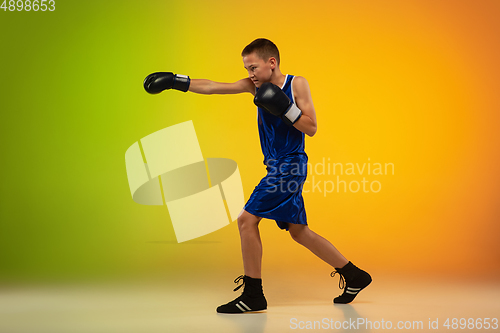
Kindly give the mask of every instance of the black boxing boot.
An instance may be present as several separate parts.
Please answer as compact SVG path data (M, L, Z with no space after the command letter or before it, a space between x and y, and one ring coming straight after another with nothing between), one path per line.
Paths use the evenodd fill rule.
M262 279L257 279L242 275L237 278L233 281L237 283L243 279L243 283L235 288L234 292L244 286L243 293L239 297L232 301L217 308L217 313L222 313L231 314L249 312L267 310L267 302L263 294Z
M344 292L339 296L334 299L333 302L339 304L346 304L352 302L359 292L368 286L372 281L371 276L366 272L360 269L354 265L350 262L341 268L335 268L335 271L331 273L332 278L336 274L340 274L339 287L340 289L344 289Z

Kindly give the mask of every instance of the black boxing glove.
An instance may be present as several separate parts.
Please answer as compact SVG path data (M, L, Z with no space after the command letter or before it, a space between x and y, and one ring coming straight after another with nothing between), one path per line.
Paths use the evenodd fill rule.
M302 116L302 112L288 97L279 87L269 82L264 82L257 92L254 99L254 104L264 109L270 113L281 118L287 125L291 126Z
M165 90L170 89L174 89L186 92L188 91L190 83L190 78L184 75L174 74L170 72L157 72L149 75L145 78L144 83L144 87L147 92L151 94L157 94Z

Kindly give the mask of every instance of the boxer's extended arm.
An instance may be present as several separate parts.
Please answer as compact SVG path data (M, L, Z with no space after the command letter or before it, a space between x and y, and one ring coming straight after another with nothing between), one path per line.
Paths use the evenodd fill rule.
M297 129L311 137L314 136L317 130L317 126L316 115L308 82L304 77L298 76L294 78L292 86L295 102L298 108L302 111L302 116L292 125Z
M190 79L188 76L184 75L175 74L171 72L156 72L147 76L144 81L144 87L147 92L151 94L157 94L165 90L173 89L185 92L188 91L201 94L235 94L247 92L255 94L255 87L251 79L245 78L233 83L227 83L217 82L205 79Z
M249 77L232 83L227 83L217 82L205 79L192 79L188 91L200 94L235 94L248 92L249 93L255 94L255 86Z

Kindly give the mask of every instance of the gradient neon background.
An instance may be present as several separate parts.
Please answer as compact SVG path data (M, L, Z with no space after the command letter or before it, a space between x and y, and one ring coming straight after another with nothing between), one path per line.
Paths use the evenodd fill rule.
M207 276L223 271L232 277L242 272L236 223L186 244L177 244L165 207L141 206L131 200L123 157L128 146L150 133L187 120L193 120L204 157L224 157L238 161L246 199L265 172L259 145L255 110L251 95L205 96L173 91L151 97L141 88L144 77L153 71L168 71L221 81L234 81L246 76L240 56L241 48L257 37L268 37L280 47L282 72L305 76L310 83L318 119L318 135L306 139L306 150L313 165L325 159L338 163L394 163L394 175L365 176L382 184L380 193L310 193L304 194L310 227L333 242L350 260L374 272L437 272L451 276L470 268L483 276L498 277L500 260L499 225L500 177L500 97L498 92L500 72L500 2L495 1L316 1L234 2L217 0L180 2L168 1L56 1L56 12L0 12L2 176L0 207L0 278L3 283L18 282L62 281L201 274ZM331 270L267 220L261 226L264 248L264 274L298 270L328 274ZM318 181L334 180L334 176L316 175ZM343 176L342 180L361 180L363 176Z

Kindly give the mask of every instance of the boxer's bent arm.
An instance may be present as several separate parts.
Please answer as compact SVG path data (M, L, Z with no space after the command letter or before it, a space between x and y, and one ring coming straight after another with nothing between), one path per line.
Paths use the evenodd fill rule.
M229 83L217 82L205 79L192 79L188 91L200 94L235 94L248 92L249 93L255 94L255 86L250 78L246 78L240 80L233 83Z
M312 99L310 89L307 80L303 77L298 76L293 79L292 87L294 94L296 104L298 108L302 111L302 115L293 125L295 128L311 137L314 136L317 130L317 123L315 110Z

